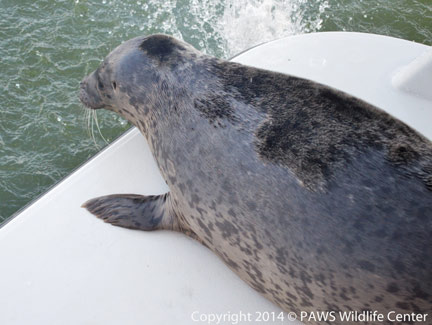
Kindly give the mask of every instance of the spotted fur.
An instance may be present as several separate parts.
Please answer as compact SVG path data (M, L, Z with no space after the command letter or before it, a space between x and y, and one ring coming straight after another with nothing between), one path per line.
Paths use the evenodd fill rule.
M204 55L185 43L164 35L133 39L121 45L107 57L97 74L105 86L96 88L95 73L82 82L81 99L90 108L105 107L122 115L139 128L145 136L170 191L170 207L183 231L196 237L224 260L227 265L256 290L287 311L361 311L366 310L429 313L432 302L432 143L403 123L379 109L351 96L312 81L249 67ZM151 212L142 218L153 218Z

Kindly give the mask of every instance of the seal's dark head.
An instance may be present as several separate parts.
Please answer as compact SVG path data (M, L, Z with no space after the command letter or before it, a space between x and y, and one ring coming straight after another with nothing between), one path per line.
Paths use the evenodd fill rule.
M176 69L182 69L191 61L187 58L201 54L197 50L188 44L166 35L158 34L146 37L138 37L125 42L112 51L95 71L83 79L80 85L80 99L83 104L91 109L105 108L117 112L132 122L136 122L130 115L136 115L136 109L142 110L139 115L145 113L154 108L166 92L167 85L175 81L173 76ZM140 103L140 109L136 103Z

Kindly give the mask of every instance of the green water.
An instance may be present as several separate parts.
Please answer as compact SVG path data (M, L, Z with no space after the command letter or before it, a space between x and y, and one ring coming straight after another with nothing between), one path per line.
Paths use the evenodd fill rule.
M170 34L188 41L199 49L216 56L226 58L242 50L264 41L289 35L308 32L341 30L376 33L393 36L432 45L432 0L339 0L317 1L295 0L288 1L266 0L225 0L175 0L157 1L91 0L46 1L0 0L0 222L5 220L27 203L42 193L100 150L106 143L102 136L109 142L131 127L117 115L102 111L97 113L101 135L93 126L94 138L91 131L91 124L77 98L78 85L83 76L95 69L107 53L122 41L140 35L160 32Z

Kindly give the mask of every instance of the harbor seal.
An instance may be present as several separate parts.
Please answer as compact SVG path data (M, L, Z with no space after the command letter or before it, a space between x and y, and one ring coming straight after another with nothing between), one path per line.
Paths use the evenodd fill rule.
M369 311L407 313L429 313L432 301L432 145L430 141L405 124L379 109L349 95L313 81L250 67L205 55L186 43L165 35L134 38L122 44L109 54L98 69L80 83L80 100L90 109L106 108L123 116L137 127L146 138L159 168L170 189L169 193L160 196L112 195L91 199L83 205L93 214L114 225L141 230L169 229L182 232L200 241L214 252L249 285L286 311L302 312L333 311ZM305 318L305 322L318 322Z

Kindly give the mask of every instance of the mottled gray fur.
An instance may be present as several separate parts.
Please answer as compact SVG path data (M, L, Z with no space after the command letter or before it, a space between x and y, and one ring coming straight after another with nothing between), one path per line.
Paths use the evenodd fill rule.
M432 297L432 143L400 121L362 101L318 83L221 60L202 54L189 45L165 35L136 38L124 43L110 54L99 69L84 80L81 86L81 100L91 108L107 108L121 114L139 128L146 137L163 176L170 189L170 208L181 227L164 227L186 232L200 240L223 259L237 274L254 288L287 311L369 310L425 313L431 311Z

